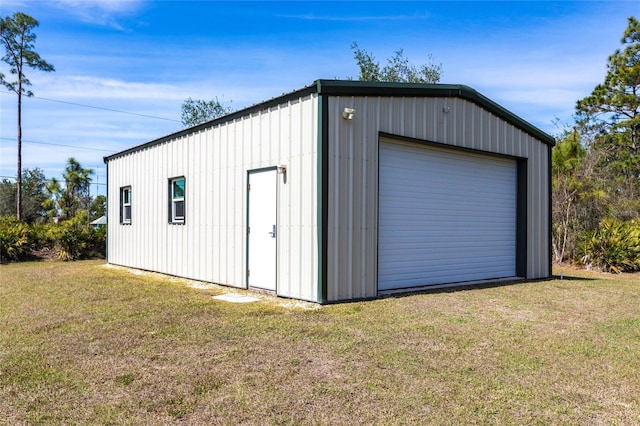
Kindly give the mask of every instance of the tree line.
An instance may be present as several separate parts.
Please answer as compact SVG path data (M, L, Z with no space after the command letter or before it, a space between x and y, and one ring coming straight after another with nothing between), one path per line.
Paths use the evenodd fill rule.
M73 218L81 211L85 211L89 220L94 220L105 215L106 197L102 195L92 196L90 192L93 170L84 167L73 156L68 160L60 179L56 178L47 179L41 168L23 169L23 197L22 222L42 224L49 222L56 222ZM17 217L17 205L16 201L17 189L17 183L10 179L4 178L0 182L0 216L12 215Z
M105 215L106 199L105 195L91 196L90 192L93 170L85 168L73 157L68 159L67 163L60 179L56 178L47 179L43 171L37 168L23 170L22 175L23 179L22 186L23 192L22 219L18 219L16 197L18 193L17 183L4 177L0 182L0 260L19 259L33 257L53 257L65 260L71 260L84 257L105 256L106 227L93 227L89 225L91 221Z
M556 262L572 262L613 272L640 270L640 156L638 150L638 134L640 127L640 24L636 18L630 17L621 41L621 46L608 58L606 75L603 83L597 85L589 96L577 101L575 122L565 128L552 152L553 188L553 257Z

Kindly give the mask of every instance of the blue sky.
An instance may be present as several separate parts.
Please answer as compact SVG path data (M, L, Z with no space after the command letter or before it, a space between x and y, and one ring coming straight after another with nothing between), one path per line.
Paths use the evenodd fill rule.
M23 101L23 167L44 169L48 177L60 177L67 157L74 156L85 166L96 170L92 192L104 193L105 171L102 156L145 142L180 129L180 106L185 99L211 99L216 96L236 110L308 85L318 78L345 78L358 76L350 44L355 41L382 63L401 48L413 64L429 63L429 54L444 67L441 83L466 84L550 134L559 133L553 118L570 125L575 101L585 96L605 78L607 57L618 47L629 16L640 16L640 2L632 1L431 2L265 2L68 0L34 1L1 0L0 15L4 18L19 10L38 19L36 51L57 69L55 73L29 72L35 97ZM2 89L0 96L0 176L16 176L16 97ZM1 62L0 71L8 75L8 67Z

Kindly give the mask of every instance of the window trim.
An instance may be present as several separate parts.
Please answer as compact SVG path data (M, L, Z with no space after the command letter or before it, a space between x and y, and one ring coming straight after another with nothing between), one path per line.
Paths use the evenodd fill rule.
M184 224L186 217L186 178L183 176L182 176L169 179L168 204L169 222L171 224ZM179 181L183 181L183 192L182 197L175 197L174 192L174 184ZM183 216L176 216L176 206L178 202L182 202L183 206Z
M131 212L132 214L132 201L131 203L132 191L130 184L129 186L125 186L120 188L120 224L127 225L131 225L132 221ZM129 206L129 215L128 220L125 216L125 208ZM125 194L128 194L128 202L125 202Z

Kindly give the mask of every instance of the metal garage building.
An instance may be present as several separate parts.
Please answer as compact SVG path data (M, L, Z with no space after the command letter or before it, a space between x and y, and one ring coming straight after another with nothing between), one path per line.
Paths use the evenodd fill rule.
M550 160L553 138L466 86L319 80L307 87L217 119L106 157L108 176L108 262L120 265L236 287L269 290L277 295L322 303L374 297L384 293L513 279L538 279L550 277Z

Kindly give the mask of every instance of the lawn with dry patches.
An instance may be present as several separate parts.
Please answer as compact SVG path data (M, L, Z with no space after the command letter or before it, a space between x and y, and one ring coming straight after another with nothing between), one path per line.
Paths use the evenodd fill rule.
M319 307L260 295L258 303L234 304L211 299L227 289L107 267L100 261L66 263L49 262L2 265L0 269L0 423L13 424L467 424L640 424L640 280L637 275L608 275L563 269L564 279L470 290L414 295Z

